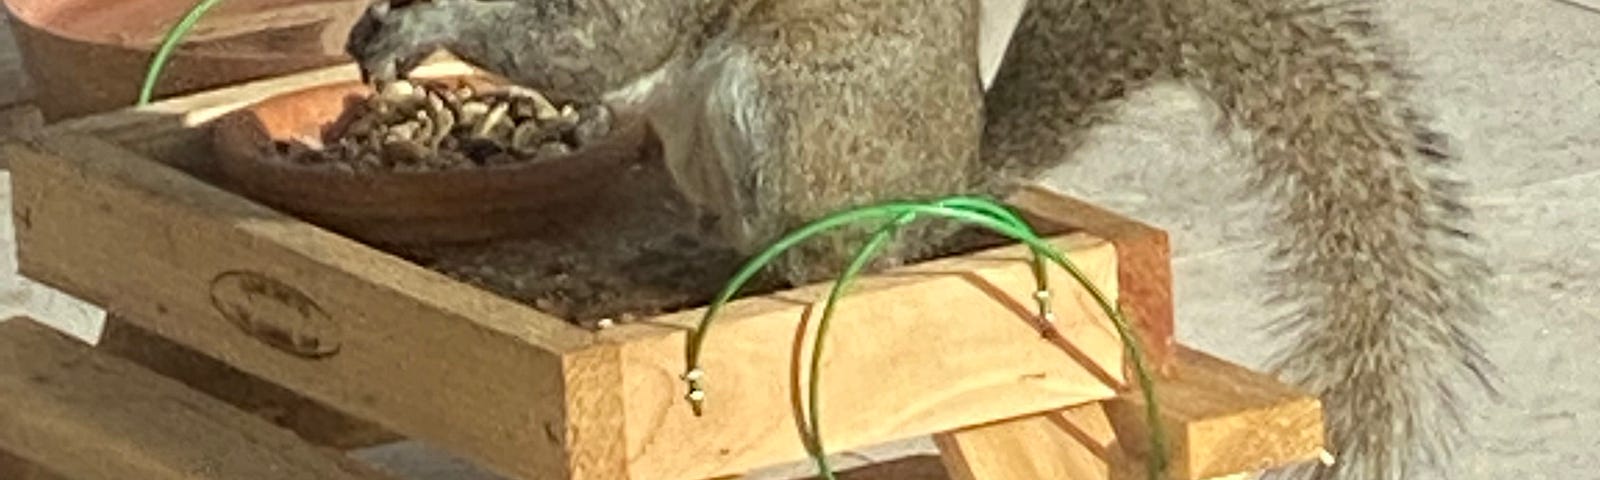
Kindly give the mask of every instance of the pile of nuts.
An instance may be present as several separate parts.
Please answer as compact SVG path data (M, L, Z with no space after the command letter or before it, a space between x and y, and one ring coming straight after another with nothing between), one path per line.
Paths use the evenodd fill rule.
M357 172L388 171L436 171L540 161L566 155L603 138L612 129L612 113L602 105L576 107L572 104L558 106L536 91L516 86L497 86L480 89L437 81L401 81L387 84L345 113L341 131L335 131L320 146L297 142L279 143L280 151L293 163Z

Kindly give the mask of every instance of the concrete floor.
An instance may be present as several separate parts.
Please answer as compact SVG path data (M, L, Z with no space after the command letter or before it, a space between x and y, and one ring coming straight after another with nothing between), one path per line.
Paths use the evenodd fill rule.
M1488 351L1505 374L1504 398L1497 403L1471 398L1470 418L1474 436L1450 478L1600 479L1600 393L1600 356L1581 354L1600 343L1600 243L1600 173L1600 12L1600 0L1410 0L1390 3L1386 11L1410 46L1425 82L1420 93L1466 158L1461 173L1476 184L1471 200L1496 275L1488 302L1500 321L1486 340ZM1119 124L1103 129L1080 163L1051 173L1047 181L1172 231L1175 239L1179 325L1182 342L1255 367L1278 342L1259 331L1258 292L1262 291L1258 205L1249 202L1201 210L1192 207L1225 203L1240 168L1208 130L1210 115L1191 95L1171 88L1141 93ZM89 340L99 334L96 310L10 275L0 276L0 315L26 311ZM420 479L489 478L409 444L366 452L362 455ZM913 441L864 453L876 458L927 449L927 442ZM9 251L9 222L0 222L0 240ZM14 258L0 255L0 271L14 272ZM8 192L0 187L0 202L9 202Z
M1469 420L1476 441L1462 450L1458 470L1442 478L1501 479L1600 478L1600 375L1600 357L1581 353L1600 343L1600 213L1600 80L1600 14L1548 0L1412 0L1390 3L1389 14L1411 46L1425 83L1419 93L1463 153L1462 176L1476 184L1470 203L1478 210L1475 228L1485 236L1486 252L1496 273L1487 302L1499 322L1485 340L1488 353L1505 374L1504 397L1498 404L1472 398ZM1208 131L1209 114L1182 91L1152 92L1132 108L1126 125L1108 129L1085 163L1052 174L1051 181L1174 232L1177 252L1175 285L1180 339L1194 346L1248 365L1260 365L1277 341L1259 330L1259 319L1237 313L1257 311L1257 293L1263 289L1258 205L1241 205L1198 217L1192 206L1225 203L1238 162L1209 163L1198 157L1228 158Z

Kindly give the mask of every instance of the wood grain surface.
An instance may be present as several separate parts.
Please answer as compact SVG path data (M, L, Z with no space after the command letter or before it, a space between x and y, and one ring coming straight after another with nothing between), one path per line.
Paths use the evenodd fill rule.
M1230 477L1320 459L1325 441L1320 401L1271 377L1179 345L1174 374L1157 382L1157 401L1171 459L1169 480L1197 480ZM1130 391L1117 399L950 432L935 437L954 480L993 480L1057 478L1143 480L1149 432L1143 395Z
M26 318L0 322L0 447L17 457L75 480L238 480L379 480L387 477L338 453L309 446L295 435L159 375L111 356L97 353L91 347Z

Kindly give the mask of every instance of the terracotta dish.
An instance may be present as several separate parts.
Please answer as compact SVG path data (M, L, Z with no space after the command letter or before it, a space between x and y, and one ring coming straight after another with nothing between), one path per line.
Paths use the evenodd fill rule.
M172 25L196 4L196 0L1 0L13 20L10 25L30 81L31 100L50 122L128 107L135 103L153 54ZM207 12L174 52L156 87L157 99L348 62L342 47L349 30L369 2L365 0L225 0Z
M369 87L358 82L325 86L273 97L219 118L213 125L212 137L222 181L243 195L329 229L368 242L380 244L428 244L481 241L534 232L562 216L584 211L587 199L625 171L648 159L653 143L646 122L619 110L608 135L569 154L534 161L456 170L353 172L308 166L287 161L275 142L298 138L322 138L348 106L373 93ZM486 85L489 81L472 77L446 77L446 81Z

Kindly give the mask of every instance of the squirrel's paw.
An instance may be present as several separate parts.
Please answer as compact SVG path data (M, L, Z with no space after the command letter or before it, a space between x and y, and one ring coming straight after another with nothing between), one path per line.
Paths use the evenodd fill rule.
M364 81L382 83L398 80L420 64L422 60L436 49L442 34L440 30L450 26L437 20L447 17L441 10L453 2L411 2L403 6L392 6L388 0L381 0L369 7L351 29L346 45L346 51L358 64Z

